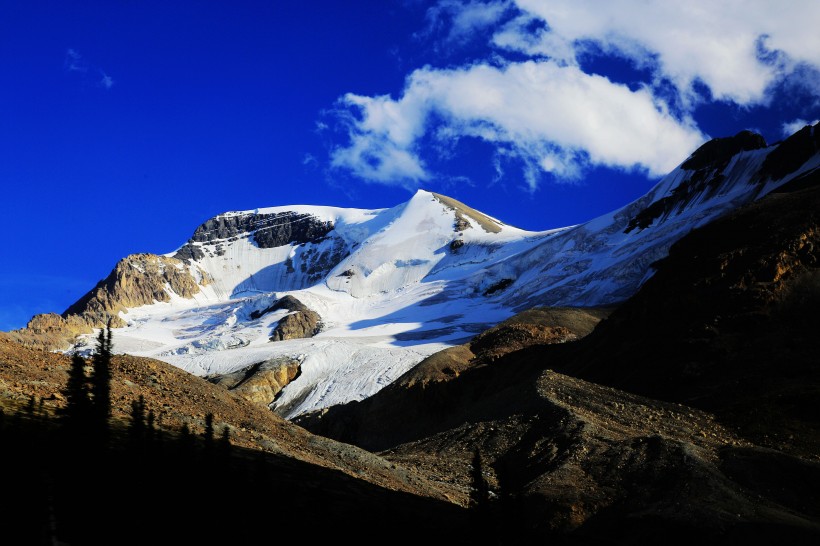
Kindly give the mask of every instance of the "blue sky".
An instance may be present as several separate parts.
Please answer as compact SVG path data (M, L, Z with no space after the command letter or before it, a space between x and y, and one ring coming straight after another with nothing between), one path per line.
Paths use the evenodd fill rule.
M72 1L6 0L0 4L0 179L1 189L0 330L21 327L35 312L62 311L108 273L119 258L135 252L166 253L183 244L201 222L221 212L289 204L324 204L368 208L390 207L408 199L417 188L442 192L515 226L535 230L579 223L620 206L641 195L706 139L749 129L761 132L770 143L820 116L820 3L811 0L782 3L758 1L705 2L533 0L414 0L230 2Z

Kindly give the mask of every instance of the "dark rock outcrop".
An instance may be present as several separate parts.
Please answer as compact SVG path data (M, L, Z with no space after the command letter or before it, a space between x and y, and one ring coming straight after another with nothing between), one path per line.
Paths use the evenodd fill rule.
M681 166L682 170L691 171L689 178L678 185L671 194L652 203L631 218L624 232L628 233L635 229L646 229L658 219L682 210L699 196L715 193L724 181L723 171L734 156L741 152L758 149L766 147L766 143L762 136L748 131L743 131L732 137L714 139L704 144L689 157Z
M503 278L498 281L487 288L483 293L484 296L489 296L496 293L504 290L510 286L515 282L515 279L507 278Z
M578 346L578 352L557 369L580 377L645 395L699 407L713 412L761 445L803 454L820 453L820 415L807 401L820 395L820 346L818 342L820 285L820 170L812 173L788 185L762 199L693 232L672 246L668 257L656 264L657 273L625 304Z
M269 313L277 310L300 311L304 311L309 310L302 302L293 296L289 295L285 295L274 303L274 304L262 310L256 310L250 313L250 318L255 320Z
M173 257L182 261L189 262L199 260L205 257L205 254L200 246L194 244L189 242L184 245L175 253Z
M774 180L779 180L795 171L820 149L820 123L813 126L807 126L790 136L768 155L761 169L761 174Z
M302 214L289 211L280 213L266 214L233 214L221 215L208 220L196 229L191 239L192 242L211 243L236 237L252 235L254 242L261 248L271 248L289 244L300 244L319 241L335 228L331 222L323 221L310 214Z
M680 167L685 170L696 171L706 168L722 169L732 157L743 151L765 148L767 144L764 138L759 134L744 130L732 137L715 138L700 146Z

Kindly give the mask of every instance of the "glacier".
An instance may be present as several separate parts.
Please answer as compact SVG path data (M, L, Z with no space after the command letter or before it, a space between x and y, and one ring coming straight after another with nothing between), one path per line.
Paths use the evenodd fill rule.
M617 304L631 296L652 273L652 264L667 255L671 245L690 231L819 167L820 156L816 153L779 179L765 174L765 161L778 146L748 145L743 141L738 149L706 162L694 155L657 183L645 196L617 210L580 225L535 232L514 228L445 196L420 190L408 201L392 208L372 210L303 205L224 213L199 227L193 238L169 256L183 259L198 281L201 291L185 299L166 286L170 300L128 309L119 315L127 326L114 331L115 351L160 359L200 376L230 373L272 358L287 356L301 361L301 373L275 399L271 408L288 418L372 395L434 352L464 341L521 310L539 305L596 306ZM271 329L289 312L283 309L259 316L259 312L289 293L321 316L321 330L312 338L270 342ZM93 345L93 334L79 339L78 348ZM282 245L282 232L291 237Z

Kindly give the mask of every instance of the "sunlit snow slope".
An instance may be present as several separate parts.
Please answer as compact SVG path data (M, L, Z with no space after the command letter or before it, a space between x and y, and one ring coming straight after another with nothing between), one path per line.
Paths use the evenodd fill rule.
M389 209L367 210L311 206L289 206L227 213L205 222L173 256L196 274L201 291L184 299L167 286L171 301L133 308L119 315L128 325L115 331L116 350L161 359L198 375L224 374L285 354L301 360L301 374L281 392L273 407L287 416L370 396L436 350L462 341L519 310L536 305L607 305L625 300L652 274L651 264L666 255L671 244L693 229L820 166L816 146L816 127L800 138L815 142L813 151L794 159L790 153L787 167L774 168L772 159L799 133L779 146L767 147L759 136L748 133L709 142L642 198L614 212L581 225L537 233L526 232L501 223L444 196L419 190L408 202ZM321 317L321 328L316 337L273 342L268 339L287 309L257 316L285 294L292 294Z

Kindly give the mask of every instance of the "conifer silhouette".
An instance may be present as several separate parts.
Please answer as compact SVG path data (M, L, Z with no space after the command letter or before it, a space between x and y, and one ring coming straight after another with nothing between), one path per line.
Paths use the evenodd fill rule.
M471 470L472 488L470 497L472 506L479 511L485 511L489 502L489 488L486 480L483 474L483 469L481 456L479 450L475 449L472 461Z
M155 415L153 410L149 410L147 417L146 424L146 442L150 444L152 443L156 434L155 421Z
M473 524L473 528L474 538L473 543L478 544L489 544L493 543L492 512L490 504L489 487L484 475L483 464L479 450L476 448L474 451L471 468L471 476L472 486L470 494L470 507Z
M205 427L203 435L204 439L204 455L206 463L212 462L214 451L214 430L213 421L214 417L212 413L207 413L205 419Z
M138 400L132 402L131 421L129 429L129 434L133 443L138 445L142 443L145 438L146 427L145 420L145 407L144 396L140 395Z
M32 421L36 414L36 398L34 394L30 395L28 404L26 408L26 412L29 419Z
M182 427L178 443L179 453L183 461L188 460L193 455L194 443L194 438L187 423L184 423Z
M214 434L213 419L214 417L212 413L208 413L205 418L205 422L204 437L206 446L213 443L214 438Z
M89 394L89 384L85 371L86 361L79 355L75 353L72 357L68 380L64 392L66 400L66 404L61 412L64 422L68 428L72 428L76 432L82 427L87 425L87 420L89 417L91 405Z
M217 450L220 461L223 466L227 464L229 461L231 453L230 432L228 425L227 424L223 426Z
M92 359L93 371L91 382L91 391L93 396L91 417L93 421L96 435L103 440L108 436L108 420L111 410L110 390L111 372L111 359L112 337L110 323L105 330L100 331L97 342L97 349Z

